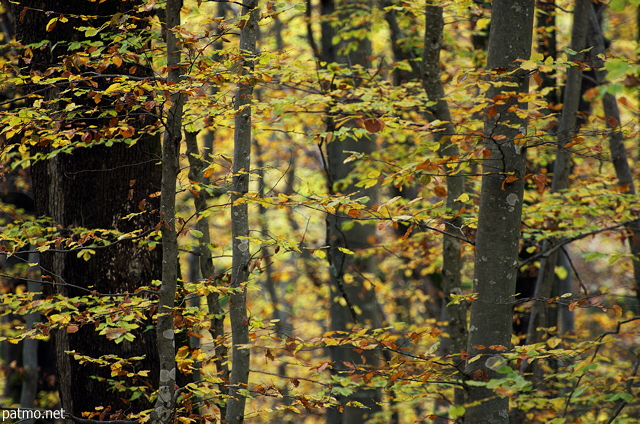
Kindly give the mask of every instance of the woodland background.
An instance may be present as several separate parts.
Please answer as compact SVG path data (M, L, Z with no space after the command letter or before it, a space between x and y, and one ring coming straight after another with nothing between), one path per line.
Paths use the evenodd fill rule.
M1 289L2 408L64 409L69 423L261 422L394 423L414 422L523 423L633 423L640 417L638 398L640 266L639 134L638 0L522 0L409 2L400 0L238 1L169 0L3 0L0 8L2 80L0 93Z

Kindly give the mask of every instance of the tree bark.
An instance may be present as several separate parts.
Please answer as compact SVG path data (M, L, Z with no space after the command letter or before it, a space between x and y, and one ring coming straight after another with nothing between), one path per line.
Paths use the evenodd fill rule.
M526 104L518 104L518 95L528 91L528 74L521 70L517 70L516 59L529 59L531 50L534 8L534 0L495 0L492 5L492 19L489 40L487 70L492 73L492 83L508 82L514 85L507 87L493 84L486 96L491 101L502 100L486 108L485 115L485 146L491 154L483 163L483 172L476 240L474 279L474 291L478 295L471 308L468 349L470 359L481 354L481 359L467 362L466 373L472 380L483 381L500 376L497 372L503 359L500 353L503 348L511 348L512 305L515 286L525 174L525 146L526 119L518 116L511 108L526 110ZM468 388L469 401L474 402L467 411L466 420L471 423L509 423L509 401L483 386L472 386Z
M582 71L578 66L571 66L568 70L564 93L563 108L560 120L557 137L557 149L551 188L551 192L555 193L565 190L569 187L570 161L570 151L563 147L574 137L577 123L577 115L581 93ZM559 258L559 252L556 250L541 260L540 268L538 273L534 295L535 300L532 308L527 339L528 344L535 343L539 341L542 334L540 328L548 325L547 315L548 299L550 298L555 277L555 271ZM577 0L574 12L574 19L572 32L571 49L577 52L584 50L592 0ZM548 239L543 242L542 251L547 250L554 241ZM570 59L577 62L582 60L583 54L579 53Z
M429 109L433 116L444 124L434 134L435 140L440 142L439 155L455 164L459 153L458 147L451 142L451 137L456 133L447 101L444 99L445 93L441 78L440 53L442 47L444 22L442 6L427 5L425 11L425 29L422 71L422 83L430 101L437 102ZM458 355L466 348L467 338L467 321L466 317L467 305L462 303L448 305L452 299L451 294L462 294L461 272L462 264L460 240L454 237L443 235L443 262L442 269L443 281L442 285L443 295L442 320L446 322L448 337L442 340L442 355ZM447 215L455 217L445 218L445 231L454 234L460 231L461 219L456 216L462 206L462 202L456 200L464 193L465 178L460 173L460 165L449 166L445 165L447 188ZM461 404L465 401L462 389L455 389L455 404Z
M72 154L59 155L31 164L37 214L51 217L54 223L62 228L63 236L67 228L108 229L127 232L152 229L159 220L152 212L158 208L157 199L148 197L159 189L160 184L158 136L146 133L131 147L117 141L111 148L103 145L75 149ZM160 259L157 252L133 242L121 242L99 250L87 262L74 254L43 252L40 263L44 278L45 288L47 295L58 293L69 296L85 295L86 292L64 284L94 289L101 293L132 293L138 288L160 278ZM149 409L150 405L143 397L129 403L120 392L109 390L109 385L94 377L111 378L109 370L94 364L81 365L65 352L74 351L96 358L113 352L114 343L97 333L92 326L84 326L74 333L58 330L52 331L61 401L65 412L79 416L83 411L94 411L97 406L109 407L112 413ZM23 0L14 4L14 16L18 16L16 38L25 44L50 40L52 48L37 50L26 71L41 72L60 63L65 53L64 47L70 39L83 40L84 34L73 29L82 22L73 16L95 16L90 23L98 28L118 12L127 12L133 4L116 1L99 3L83 1L50 2L41 0ZM151 369L150 379L157 378L157 355L155 333L134 331L135 342L122 342L119 347L122 357L145 356L135 366L139 369ZM70 20L46 32L46 26L52 16L67 15ZM153 117L143 115L140 120L130 122L138 130L155 121ZM85 108L88 119L96 103L87 99L76 103ZM150 76L144 64L137 64L136 76ZM130 76L131 66L123 65L112 72ZM91 121L102 131L108 126L108 118ZM82 117L62 123L82 129ZM50 89L45 100L57 99L57 89ZM125 106L117 118L125 121L129 109ZM130 220L120 219L133 212L145 212ZM51 147L37 147L38 152L51 152ZM100 89L106 88L104 79L98 81ZM81 131L73 142L79 144ZM109 107L101 103L98 107Z
M337 210L335 214L328 214L326 220L327 230L328 256L330 264L330 300L331 331L349 332L356 324L364 328L379 328L379 312L374 287L366 284L365 275L375 270L374 257L359 257L370 244L370 240L375 237L375 228L370 225L362 225L346 215L345 211ZM332 0L322 0L321 42L320 61L327 63L339 63L351 66L356 64L368 67L371 48L369 39L344 40L340 43L334 43L335 28L331 25L330 15L336 14L341 21L355 29L349 22L350 17L372 7L369 2L345 1L336 6ZM375 142L372 137L365 136L358 140L346 135L343 139L331 139L326 147L328 190L331 195L359 193L356 197L368 196L368 204L372 205L376 195L375 188L363 189L356 187L357 181L344 182L355 168L353 162L343 163L353 150L368 155L375 150ZM327 424L364 422L381 410L379 390L360 388L348 396L336 396L340 406L328 409L326 415ZM347 376L351 369L344 364L353 364L360 368L375 367L379 360L377 351L356 352L352 349L340 346L331 348L332 372L338 376ZM350 41L358 42L358 48L345 55L338 51ZM332 117L326 119L327 133L332 134L336 127ZM346 406L351 400L361 403L364 407ZM342 249L351 250L355 255L345 253Z
M605 121L611 128L609 132L609 148L616 175L619 185L624 188L624 193L631 195L636 194L635 186L632 173L629 164L627 152L624 143L624 136L621 130L621 117L615 96L607 92L602 99L602 103L605 115ZM593 49L592 55L594 59L596 70L596 81L598 85L605 83L607 73L600 55L605 55L605 42L601 26L594 7L591 7L589 18L589 31L588 40ZM640 312L640 223L636 222L626 226L630 251L633 256L632 261L636 294L638 305L635 310L636 314ZM637 211L634 216L638 217Z
M259 13L258 0L246 0L242 12L246 20L241 30L240 41L240 50L243 57L240 61L243 71L235 96L235 119L233 175L231 200L232 240L233 250L230 304L229 308L232 336L232 366L230 378L229 399L227 404L226 419L230 424L243 423L246 398L240 390L247 390L250 360L248 319L246 305L246 284L248 280L250 255L248 209L243 197L248 191L251 160L252 116L251 102L253 87L247 77L253 69L256 52Z
M167 424L173 421L175 410L176 363L175 359L176 347L174 327L174 312L178 273L178 249L175 208L176 194L176 181L179 170L179 153L182 136L182 117L184 101L184 95L178 91L171 95L172 105L169 110L166 120L166 128L162 148L162 170L160 211L162 240L162 276L159 299L156 332L158 342L159 372L158 394L152 417L153 424ZM165 29L166 33L168 80L169 84L178 84L181 74L180 66L181 50L175 32L180 28L182 0L167 0Z

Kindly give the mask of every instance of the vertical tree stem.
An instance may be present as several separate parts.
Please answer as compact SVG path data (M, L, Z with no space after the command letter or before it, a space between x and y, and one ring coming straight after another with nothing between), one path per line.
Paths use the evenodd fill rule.
M517 114L517 110L526 110L528 104L519 102L519 95L528 91L528 74L522 70L517 70L516 60L530 58L533 28L534 0L495 0L492 4L492 17L489 41L487 69L491 74L492 85L486 96L490 103L485 111L485 145L491 154L483 163L483 174L477 230L473 289L478 295L471 308L468 347L469 357L476 359L467 364L466 373L474 380L483 382L499 376L497 370L505 363L500 351L511 346L512 318L512 303L515 287L524 188L526 140L526 120ZM509 422L509 399L500 396L492 390L482 386L469 386L469 401L474 403L467 409L466 421L472 423L500 423L505 424ZM490 102L505 96L506 101L495 104ZM499 83L511 82L510 88Z
M176 366L175 357L175 338L173 313L177 284L178 253L177 236L175 224L175 210L176 180L179 169L178 159L181 138L182 115L184 96L177 92L171 95L172 105L168 113L162 149L162 173L160 213L161 217L162 247L162 279L158 311L158 318L156 327L159 358L159 384L157 401L152 416L153 423L167 424L173 421L175 402ZM179 66L181 55L175 31L180 24L180 13L183 0L168 0L166 7L166 33L168 80L170 84L177 84L181 74Z
M250 0L244 2L240 41L242 74L235 96L235 121L233 175L231 199L232 240L233 250L230 304L229 308L232 336L232 366L226 420L231 424L243 423L246 397L238 391L247 387L249 374L250 352L248 347L249 341L249 331L246 304L246 283L249 275L248 266L250 260L248 210L246 203L242 202L243 196L248 192L251 151L252 121L251 98L253 87L247 77L253 69L256 51L259 12L257 0Z

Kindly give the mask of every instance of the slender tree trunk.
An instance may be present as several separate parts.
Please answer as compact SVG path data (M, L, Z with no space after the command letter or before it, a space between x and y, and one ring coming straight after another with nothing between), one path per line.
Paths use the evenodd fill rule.
M480 360L468 361L466 372L472 380L485 381L499 376L497 371L504 362L500 351L511 346L512 314L512 305L515 286L524 187L526 140L526 120L518 116L513 109L526 110L526 104L519 104L517 95L528 92L528 74L522 70L500 75L495 71L502 70L512 71L517 67L516 60L530 58L533 26L534 0L495 0L492 5L492 18L489 42L487 70L492 73L492 82L508 82L517 85L508 87L494 85L488 90L487 98L491 101L500 95L507 95L502 104L494 104L487 107L485 118L485 146L492 153L483 163L483 172L479 214L476 238L476 249L473 291L478 295L471 308L468 349L470 359L481 354ZM483 386L468 386L469 402L474 402L467 411L466 420L471 423L509 423L509 401Z
M219 393L226 393L229 380L228 353L224 323L226 313L220 303L220 294L214 289L208 293L206 297L207 306L210 317L210 325L209 332L212 338L214 355L213 361L218 375L222 381L218 386ZM210 219L205 213L211 195L202 187L193 198L195 213L199 216L194 226L202 235L198 240L197 254L195 262L197 267L195 280L199 271L202 280L212 284L220 283L217 279L212 254L210 248L211 242ZM208 164L206 159L213 151L213 147L215 135L212 130L207 130L204 136L204 147L201 151L198 145L198 132L186 132L185 136L187 157L189 162L189 179L203 187L209 184L209 179L203 175ZM226 15L226 4L221 2L217 6L216 17L223 19ZM226 402L217 403L222 420L226 416ZM223 47L219 36L212 47L219 52ZM214 96L217 92L216 88L212 86L210 95ZM214 60L218 60L219 58L214 55ZM198 303L202 302L199 295Z
M611 128L609 135L609 147L617 179L620 186L624 187L624 192L631 195L636 194L634 182L624 141L624 137L621 130L621 118L616 99L614 95L607 93L603 96L602 102L605 115L605 121ZM596 73L596 81L599 85L605 83L607 72L604 68L603 60L598 55L605 55L605 43L601 26L594 7L591 7L589 19L589 33L588 37L589 45L593 47L592 55L595 59ZM635 312L639 314L640 308L640 221L627 225L628 239L630 250L633 256L632 260L636 294L638 302Z
M362 225L346 215L346 211L337 210L335 214L327 214L327 240L329 245L330 277L330 303L331 331L348 332L357 324L365 328L379 328L379 311L374 287L366 282L366 275L375 271L374 257L360 257L371 244L370 240L375 237L375 228L370 225ZM371 136L357 139L347 136L342 139L331 139L326 146L329 194L347 194L359 192L358 197L365 196L369 198L367 204L372 205L376 196L375 188L363 189L356 187L357 181L348 184L343 181L354 169L354 163L343 163L353 150L368 155L375 150L375 141ZM360 388L350 396L336 396L341 404L341 408L330 408L326 414L327 424L365 422L381 409L379 390ZM322 32L321 44L322 48L320 59L329 63L339 62L344 64L368 67L371 47L368 39L352 40L358 43L358 49L345 56L338 55L339 46L333 43L335 29L324 19L321 24ZM359 353L345 347L334 347L330 349L333 372L339 376L347 376L351 369L345 364L355 364L360 367L375 367L379 360L379 351L366 351ZM322 15L326 17L330 13L336 13L347 25L349 17L371 8L370 2L345 1L335 8L332 1L322 0ZM327 121L327 132L332 134L336 126L330 117ZM352 401L360 402L365 408L345 405ZM355 255L345 253L344 248L353 251ZM340 45L346 45L349 40L344 40Z
M563 108L557 135L558 148L557 149L551 188L551 193L556 193L568 188L569 184L570 164L570 151L564 147L574 136L577 123L577 115L581 93L582 71L578 66L572 66L568 70L564 93ZM555 270L558 263L559 253L557 249L542 260L538 274L534 296L535 300L532 308L527 339L527 343L531 344L540 340L542 333L540 328L547 326L547 301L551 296L552 289L555 278ZM585 48L586 37L592 0L577 0L574 12L571 47L574 51L579 52ZM548 239L543 242L542 251L549 249L554 241ZM582 53L578 53L572 60L577 61L582 60Z
M174 318L173 311L176 296L178 273L178 249L175 214L176 181L179 170L179 151L182 138L182 118L184 95L178 92L171 95L172 105L167 116L166 129L162 150L162 175L160 212L162 221L162 282L160 290L156 330L158 343L159 369L159 379L158 394L152 418L153 424L167 424L173 421L175 405L175 394L176 376ZM168 79L169 83L178 84L181 75L180 66L181 52L175 32L180 27L182 0L168 0L166 7L166 35Z
M246 398L241 390L247 390L250 360L248 321L246 302L246 284L248 280L250 256L248 210L247 203L243 202L243 197L248 191L251 154L252 120L252 111L251 104L253 87L248 77L254 66L259 15L258 0L246 0L241 13L247 17L240 34L240 50L243 57L240 61L243 71L235 96L235 119L233 176L231 202L232 238L233 252L230 303L229 309L232 335L232 368L230 378L229 398L227 406L226 420L231 424L243 423Z
M427 4L425 11L425 30L422 71L422 83L430 101L437 102L430 109L435 119L444 122L444 131L435 131L435 139L440 143L439 156L455 163L460 149L450 141L455 131L441 79L440 52L442 47L444 22L442 7ZM442 355L459 355L467 346L467 322L466 315L467 305L460 303L447 306L452 300L451 294L462 294L461 271L462 267L461 248L459 238L443 235L443 297L442 320L447 322L448 338L442 340ZM446 167L447 179L447 212L449 216L457 214L462 206L461 202L456 200L463 194L465 179L460 173L460 166ZM453 234L460 232L461 221L459 217L445 218L445 230ZM460 389L455 389L454 403L460 405L464 403L464 392Z
M38 366L43 364L38 364L38 345L40 341L36 339L27 339L23 340L22 353L23 374L20 401L20 408L34 408L37 395L38 383ZM32 280L27 283L29 293L40 293L42 290L42 284L35 281L37 270L37 266L29 266L28 277ZM36 324L41 321L41 315L37 312L32 312L26 316L25 323L25 328L30 329L34 328ZM35 264L38 262L38 254L34 253L29 253L28 263ZM24 424L32 424L36 421L33 419L23 420ZM34 300L38 299L41 295L35 295Z

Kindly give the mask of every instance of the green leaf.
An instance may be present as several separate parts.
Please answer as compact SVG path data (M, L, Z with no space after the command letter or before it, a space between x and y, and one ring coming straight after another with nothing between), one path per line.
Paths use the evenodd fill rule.
M609 4L611 10L618 12L623 10L626 5L626 0L611 0Z
M465 414L466 410L463 406L459 405L454 405L453 407L449 409L449 416L453 419L455 419L461 417Z

